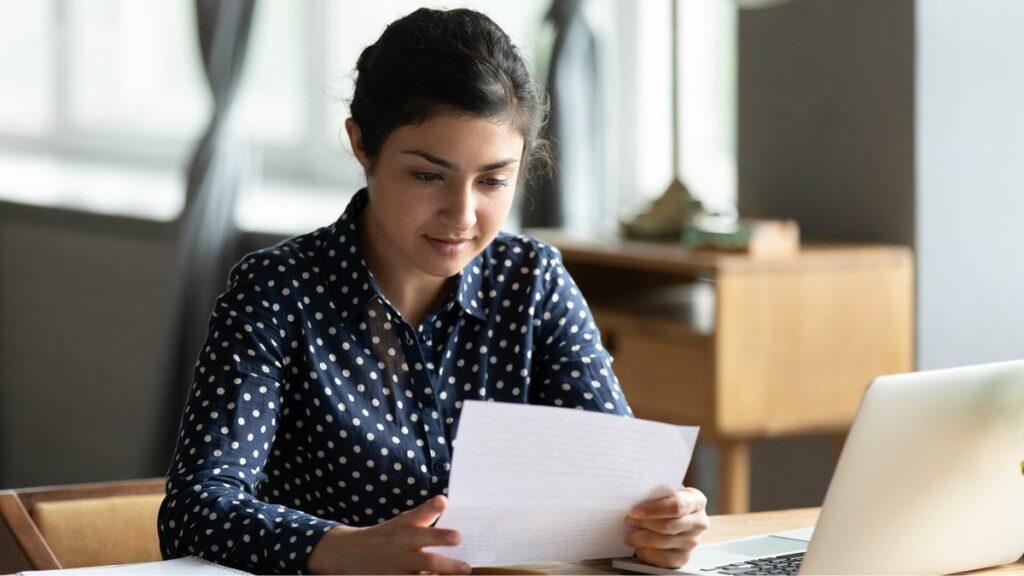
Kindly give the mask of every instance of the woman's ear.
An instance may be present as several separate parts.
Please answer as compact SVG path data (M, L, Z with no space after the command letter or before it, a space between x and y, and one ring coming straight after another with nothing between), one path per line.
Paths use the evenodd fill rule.
M352 117L345 120L345 127L353 153L367 175L370 173L370 163L365 151L362 138L361 129Z

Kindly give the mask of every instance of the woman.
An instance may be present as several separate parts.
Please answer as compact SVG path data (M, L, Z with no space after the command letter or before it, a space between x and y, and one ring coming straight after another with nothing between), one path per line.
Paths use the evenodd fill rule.
M368 182L334 224L247 256L232 269L228 290L216 302L205 347L200 354L158 520L163 556L195 555L255 572L374 573L468 573L471 568L428 547L457 544L458 532L431 527L444 510L452 449L463 399L545 404L631 415L586 304L554 249L528 237L500 233L521 177L543 154L538 134L545 110L523 61L505 33L486 16L469 10L419 10L391 24L358 59L356 87L345 129ZM624 521L633 529L626 540L643 560L665 566L682 566L707 523L704 496L685 488L674 496L638 505Z

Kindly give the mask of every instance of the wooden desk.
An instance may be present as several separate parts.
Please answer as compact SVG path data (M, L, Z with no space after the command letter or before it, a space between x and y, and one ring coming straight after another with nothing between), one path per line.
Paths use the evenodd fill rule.
M0 574L9 574L25 570L58 568L59 564L34 526L28 513L34 502L95 497L99 496L160 493L163 489L162 478L132 482L0 492ZM819 516L817 508L735 515L720 515L711 517L711 527L702 541L708 543L734 538L813 525ZM610 559L584 563L551 563L520 567L552 574L621 574L611 566ZM1024 560L1014 564L972 572L969 574L1024 574Z
M815 508L730 515L711 516L711 527L702 539L703 543L709 543L736 538L804 527L813 525L817 520L819 509ZM609 559L580 564L570 563L557 563L522 566L527 569L552 574L624 574L628 573L613 568ZM964 573L972 575L1005 574L1024 574L1024 557L1016 563Z
M721 450L718 510L727 514L749 511L749 448L752 440L824 432L844 438L866 384L877 375L913 370L914 334L913 258L906 247L857 245L809 246L793 257L755 259L743 255L689 251L677 245L580 237L553 230L529 230L531 234L561 249L565 263L589 302L629 402L638 417L701 426L701 439L713 441Z

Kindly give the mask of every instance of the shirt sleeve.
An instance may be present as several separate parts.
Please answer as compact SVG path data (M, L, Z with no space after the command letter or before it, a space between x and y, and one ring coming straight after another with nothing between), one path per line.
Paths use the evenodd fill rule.
M324 534L338 524L295 509L261 501L254 496L257 483L266 478L263 471L286 400L281 385L285 368L285 323L278 323L278 306L267 301L272 282L265 272L277 264L249 258L232 268L228 290L216 300L207 338L197 363L167 481L166 495L159 510L158 533L164 559L192 555L255 573L301 573L310 552Z
M577 285L565 268L558 250L549 247L538 305L539 325L533 350L530 403L560 406L633 416L612 368L612 358L601 342L600 335L589 308Z

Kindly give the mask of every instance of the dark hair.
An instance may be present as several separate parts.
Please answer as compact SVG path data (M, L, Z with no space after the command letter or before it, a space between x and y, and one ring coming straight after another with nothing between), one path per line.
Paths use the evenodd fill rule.
M550 169L550 146L538 136L546 118L547 102L532 80L522 56L505 32L486 15L469 9L437 10L421 8L389 25L377 41L363 50L357 62L355 88L350 107L351 116L361 130L363 146L372 163L386 140L397 128L420 124L439 114L447 112L463 113L508 121L524 138L523 172L528 178L535 164Z

